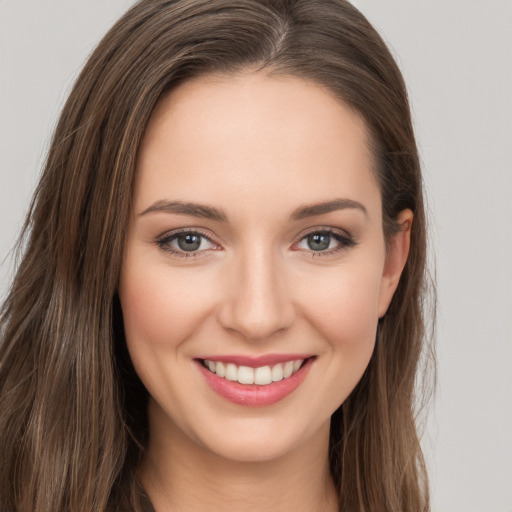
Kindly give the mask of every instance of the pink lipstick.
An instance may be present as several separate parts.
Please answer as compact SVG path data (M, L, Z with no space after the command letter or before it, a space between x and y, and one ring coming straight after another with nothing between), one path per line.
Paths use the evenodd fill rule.
M211 356L195 359L197 366L211 389L224 398L236 404L255 407L271 405L283 399L294 391L303 381L316 358L308 354L273 354L259 357L235 356Z

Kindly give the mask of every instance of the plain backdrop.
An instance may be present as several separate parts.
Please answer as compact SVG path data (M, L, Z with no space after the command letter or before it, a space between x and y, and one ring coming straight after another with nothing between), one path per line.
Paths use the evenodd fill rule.
M512 512L512 200L512 0L354 0L357 5L383 35L397 59L408 84L423 166L431 219L432 244L435 249L438 290L438 390L423 443L427 455L432 484L434 512ZM79 69L96 43L120 14L134 2L127 0L0 0L0 297L5 296L14 263L9 255L29 204L59 110Z

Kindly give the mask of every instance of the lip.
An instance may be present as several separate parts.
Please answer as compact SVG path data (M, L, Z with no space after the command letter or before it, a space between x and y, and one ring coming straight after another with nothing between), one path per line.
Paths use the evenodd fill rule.
M296 357L292 355L294 359L305 359L303 364L297 372L285 379L265 385L246 385L220 377L205 367L199 359L193 360L201 373L212 390L225 399L235 404L253 407L259 407L271 405L280 401L295 391L304 380L317 357ZM236 356L236 363L234 358L229 361L223 357L208 359L223 362L232 362L235 364L246 364L247 359ZM264 366L266 365L261 363L262 360L267 361L271 360L265 357L259 358L248 358L252 363L251 367ZM280 359L270 365L292 360L289 353L285 359ZM237 363L243 359L246 363Z
M225 363L232 363L238 366L246 366L254 368L265 366L269 366L290 361L299 360L305 360L312 357L315 354L269 354L255 357L252 356L234 355L222 355L218 356L212 355L199 356L197 359L207 360Z

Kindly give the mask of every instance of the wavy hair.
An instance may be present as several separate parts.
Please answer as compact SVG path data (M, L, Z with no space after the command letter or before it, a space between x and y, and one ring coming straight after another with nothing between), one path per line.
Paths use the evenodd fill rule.
M368 130L383 203L383 229L387 238L396 230L395 216L406 207L414 212L410 254L396 292L385 317L379 321L376 349L361 381L331 419L330 464L343 512L424 512L430 510L426 474L415 422L417 399L415 382L426 344L424 302L427 296L426 251L426 228L420 167L405 85L400 72L385 43L361 13L344 0L140 0L115 24L95 49L78 78L62 112L22 233L23 255L1 313L0 368L0 509L4 512L76 512L110 510L143 510L149 506L135 474L147 440L146 392L133 369L125 347L122 317L116 292L130 208L137 152L149 118L160 97L188 79L213 72L231 74L248 68L310 80L321 85L361 115Z

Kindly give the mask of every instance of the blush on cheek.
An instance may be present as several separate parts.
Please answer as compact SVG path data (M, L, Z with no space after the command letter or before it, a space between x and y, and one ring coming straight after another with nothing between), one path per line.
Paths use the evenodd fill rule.
M169 328L165 328L173 323L172 316L176 314L174 309L169 308L169 293L162 284L157 282L154 277L145 272L136 272L132 269L127 278L121 281L120 296L126 336L129 343L165 343L166 337L165 333Z
M339 340L338 344L349 347L353 344L355 351L362 344L373 345L375 338L376 328L378 320L378 302L379 280L370 275L354 272L355 276L349 275L341 276L336 280L331 279L327 282L318 284L315 288L315 295L311 296L310 288L308 306L304 308L312 322L327 340Z
M203 317L210 309L211 303L215 299L214 286L205 286L206 277L197 272L192 275L180 269L169 269L167 265L147 264L141 257L139 261L127 266L120 287L120 296L127 341L154 345L167 349L171 345L177 345L188 337L201 322Z

